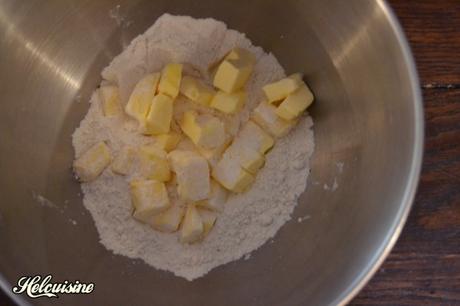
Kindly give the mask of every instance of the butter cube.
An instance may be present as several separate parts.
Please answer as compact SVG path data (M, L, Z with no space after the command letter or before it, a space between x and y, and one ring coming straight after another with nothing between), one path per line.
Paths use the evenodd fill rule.
M203 222L199 213L197 209L194 205L189 205L186 212L183 222L181 231L180 240L183 243L192 243L197 241L201 239L204 232L204 227Z
M220 184L213 180L211 180L211 190L210 194L209 199L204 200L197 202L196 203L197 206L203 208L218 212L222 212L224 208L224 204L226 203L228 194L227 190L223 188Z
M170 169L167 157L167 153L163 150L155 145L147 145L140 147L140 159L139 157L140 165L140 170L143 176L149 179L153 179L161 182L165 182L170 180L171 176Z
M193 143L197 145L207 149L211 149L215 148L219 146L224 142L226 137L224 124L217 118L211 115L207 114L199 115L194 111L188 111L184 113L184 114L182 119L180 123L181 128L186 135L191 139Z
M148 144L140 147L140 152L150 159L156 159L154 158L161 159L167 159L167 155L166 151L159 147L154 144Z
M178 96L182 75L182 68L183 68L182 64L172 63L166 65L162 72L161 77L158 88L159 92L169 96L172 98L176 98Z
M226 60L236 60L241 59L252 65L255 65L256 61L256 59L254 55L248 50L244 49L245 48L236 47L230 51L221 59L212 63L208 68L208 70L212 76L213 78L215 74L217 70L217 69L222 62Z
M173 170L176 174L178 187L176 188L181 199L191 202L199 201L208 198L210 193L210 182L209 167L207 161L196 152L175 150L170 152L168 156Z
M230 158L224 154L224 156L217 164L214 168L212 172L212 177L228 190L238 193L244 192L254 181L254 177L240 166L239 162L237 160Z
M198 148L189 138L183 137L178 144L176 148L176 150L186 151L190 151L195 152L197 149Z
M181 141L181 137L179 133L171 132L167 134L158 135L156 138L155 144L167 152L169 152L175 149L180 141Z
M173 204L169 209L157 215L153 216L151 223L150 223L153 228L160 231L169 233L177 231L182 220L185 212L185 207L175 204Z
M120 102L119 90L117 86L107 85L100 87L99 91L100 99L102 103L102 108L104 116L108 117L113 116L117 116L121 114L122 110Z
M158 83L160 76L159 72L147 75L138 82L135 87L129 98L128 102L125 107L125 110L128 115L139 121L140 124L144 124L157 88Z
M265 161L264 155L248 147L242 145L238 143L234 143L224 152L224 158L227 157L236 160L243 169L250 173L255 175L262 166L264 165Z
M108 147L104 142L100 142L89 149L84 153L76 160L74 162L73 167L76 174L80 180L84 182L88 182L96 179L111 162L111 155L110 151Z
M128 147L124 147L120 152L115 158L111 166L113 172L122 175L127 175L132 171L136 157L136 151L132 148Z
M233 114L240 110L243 106L246 100L246 94L244 91L240 91L233 93L227 93L220 90L214 97L211 102L210 106L224 113L229 114Z
M225 150L227 149L231 142L231 138L228 138L223 144L213 149L206 149L199 146L196 146L193 148L197 150L200 155L207 159L208 163L212 166L215 166L222 156Z
M276 110L276 114L282 118L286 120L292 120L296 118L309 107L312 103L314 99L313 95L307 86L303 83L296 91L291 94L280 104Z
M241 59L248 63L252 64L253 65L255 64L256 60L255 56L248 50L243 48L237 47L233 49L225 56L224 60L237 60Z
M172 118L173 114L173 100L169 97L160 93L153 98L150 109L146 118L145 127L145 133L155 135L167 133L169 132Z
M204 209L197 208L203 224L203 232L201 236L202 239L207 236L213 227L217 219L217 215L214 212Z
M131 200L134 207L133 217L138 220L145 223L150 223L153 217L167 210L171 205L164 183L153 180L138 180L130 182Z
M253 121L249 120L242 128L236 137L234 143L241 147L246 147L251 149L261 154L265 154L268 150L272 148L274 144L274 139L255 123Z
M246 83L250 76L253 70L254 66L254 62L249 61L246 57L241 57L237 59L227 59L220 63L215 73L213 81L213 85L219 89L225 92L230 93L237 91L242 88Z
M285 99L289 95L298 89L302 84L302 79L300 74L295 74L283 79L278 81L264 86L263 90L267 98L267 102L271 104L278 101Z
M182 94L192 101L205 106L209 106L212 99L215 94L215 91L205 85L200 81L192 77L184 76L181 82L180 93Z
M296 123L296 121L288 121L281 118L276 114L276 107L265 102L261 102L254 110L252 116L252 120L275 137L281 137L287 134Z

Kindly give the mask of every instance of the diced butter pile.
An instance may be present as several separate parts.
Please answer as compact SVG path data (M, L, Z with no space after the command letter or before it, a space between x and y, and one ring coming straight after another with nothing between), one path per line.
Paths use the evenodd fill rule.
M172 63L165 66L162 71L148 74L137 83L125 106L120 99L119 90L116 84L100 86L99 92L102 114L115 120L125 120L124 113L130 118L138 122L139 132L151 138L150 143L137 147L126 146L112 156L110 143L99 142L78 157L74 163L74 171L83 183L97 179L110 164L112 173L125 176L129 183L134 218L161 232L172 233L180 230L179 240L184 243L192 243L203 240L210 232L218 219L218 214L224 210L229 193L242 193L248 190L265 162L265 155L275 144L275 139L286 135L295 125L299 117L313 102L313 95L302 79L301 74L295 74L265 86L261 89L266 97L252 112L249 120L241 126L234 138L229 133L224 118L236 114L244 108L247 97L245 86L250 79L256 64L255 56L243 48L234 48L221 60L211 66L212 85L195 76L183 75L183 64ZM175 102L179 98L195 103L198 107L176 113ZM208 112L200 112L200 108L209 108Z

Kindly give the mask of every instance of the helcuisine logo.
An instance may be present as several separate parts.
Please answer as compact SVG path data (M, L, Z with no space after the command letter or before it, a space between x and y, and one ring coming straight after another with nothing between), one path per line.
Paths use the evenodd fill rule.
M50 275L43 277L39 275L34 276L29 276L21 277L18 281L16 286L12 288L12 293L19 294L26 293L29 297L34 298L44 297L53 298L55 297L58 298L58 294L90 294L94 289L94 283L83 283L78 280L71 282L66 280L62 282L52 282L52 276Z

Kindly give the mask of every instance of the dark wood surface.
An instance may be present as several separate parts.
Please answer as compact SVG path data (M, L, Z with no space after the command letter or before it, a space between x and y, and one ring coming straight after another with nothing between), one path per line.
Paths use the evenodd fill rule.
M394 249L379 271L359 295L352 301L351 305L460 305L460 0L420 0L392 0L390 1L406 32L416 58L420 75L424 98L426 122L426 138L422 177L412 212L400 238ZM0 305L13 305L4 295L0 291Z

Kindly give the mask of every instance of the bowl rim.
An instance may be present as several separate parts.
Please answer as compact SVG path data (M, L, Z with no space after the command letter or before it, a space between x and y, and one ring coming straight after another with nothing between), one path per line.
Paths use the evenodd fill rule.
M423 101L419 78L414 57L407 39L402 27L398 20L396 15L387 0L377 0L377 4L382 10L385 15L398 42L409 74L411 90L414 98L412 102L414 110L414 129L413 152L409 175L404 192L399 210L385 238L381 243L379 249L374 255L371 261L366 265L362 271L332 303L332 305L347 305L359 293L375 274L393 249L399 237L406 222L413 204L421 173L423 157L424 139L424 116Z

